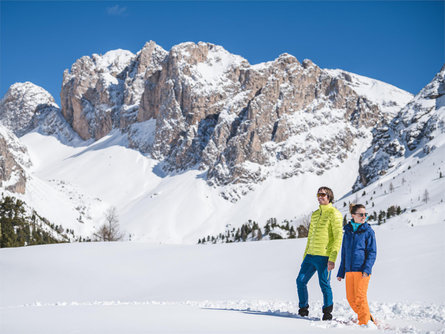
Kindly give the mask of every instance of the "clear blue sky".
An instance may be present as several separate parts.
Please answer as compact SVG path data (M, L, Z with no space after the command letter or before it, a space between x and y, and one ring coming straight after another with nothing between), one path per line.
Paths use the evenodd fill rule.
M4 95L12 83L30 81L48 90L59 104L60 89L64 70L82 56L106 52L113 49L126 49L135 53L140 50L146 41L152 40L168 51L173 45L188 41L204 41L221 45L230 52L244 57L252 64L273 60L282 53L290 53L301 61L306 58L310 59L322 68L338 68L384 81L415 94L431 80L445 62L444 47L444 1L413 1L341 2L332 1L240 2L184 2L104 2L100 1L34 2L1 1L0 46L0 98Z

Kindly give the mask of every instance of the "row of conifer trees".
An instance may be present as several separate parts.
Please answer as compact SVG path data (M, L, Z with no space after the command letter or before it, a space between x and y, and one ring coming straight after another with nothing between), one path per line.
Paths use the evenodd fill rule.
M270 240L303 238L308 236L308 228L307 224L300 224L297 228L295 223L285 220L278 225L276 218L269 218L263 228L260 227L257 222L250 220L237 229L234 228L226 230L227 231L216 236L209 236L198 240L198 244L207 244L226 243L252 241L258 241L266 238Z
M18 247L30 245L48 244L55 243L66 242L70 239L61 233L62 229L61 226L55 226L49 223L46 219L39 216L34 212L30 215L27 214L25 207L24 202L13 197L7 196L1 198L0 203L0 247Z

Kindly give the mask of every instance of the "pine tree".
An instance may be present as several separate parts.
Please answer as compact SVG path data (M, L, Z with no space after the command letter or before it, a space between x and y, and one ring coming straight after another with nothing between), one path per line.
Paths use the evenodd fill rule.
M296 234L295 230L293 226L291 226L290 229L289 235L289 239L293 239L296 238Z
M246 225L243 225L241 231L241 239L244 241L246 241L248 235L247 230L245 226Z
M386 217L389 218L395 215L396 213L396 207L394 206L390 206L387 210L387 212Z
M269 222L265 225L264 230L265 230L264 234L267 235L270 233L270 227Z
M258 227L257 241L258 240L262 240L262 236L263 238L262 233L262 232L260 227Z
M235 235L235 240L236 242L240 240L241 233L240 228L238 228Z
M0 247L17 247L38 244L58 242L48 232L40 230L35 224L36 220L36 216L34 213L30 216L27 217L24 202L9 196L1 198L0 205ZM46 225L51 226L50 222L43 220Z

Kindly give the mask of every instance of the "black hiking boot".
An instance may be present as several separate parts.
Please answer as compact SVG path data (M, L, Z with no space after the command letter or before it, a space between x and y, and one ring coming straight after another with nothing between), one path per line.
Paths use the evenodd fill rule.
M303 317L305 317L309 315L309 309L308 311L309 306L306 307L300 308L299 309L298 314Z
M322 321L323 320L332 320L333 317L332 316L333 305L326 307L322 309L323 313Z

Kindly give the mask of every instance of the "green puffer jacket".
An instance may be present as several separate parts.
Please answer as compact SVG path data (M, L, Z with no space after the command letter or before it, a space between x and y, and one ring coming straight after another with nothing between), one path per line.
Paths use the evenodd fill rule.
M327 256L329 257L329 261L335 262L339 251L341 247L343 231L342 221L343 219L342 214L330 203L326 205L320 205L318 210L317 210L312 214L304 257L308 254L314 255Z

